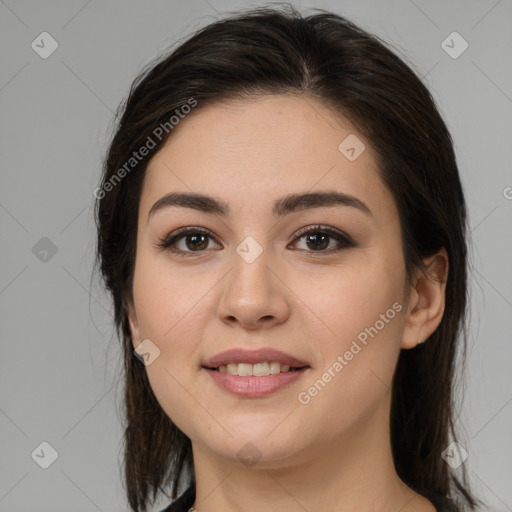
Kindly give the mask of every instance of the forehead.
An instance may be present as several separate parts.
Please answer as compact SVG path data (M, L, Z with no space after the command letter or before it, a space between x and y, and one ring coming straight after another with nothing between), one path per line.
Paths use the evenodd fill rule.
M202 193L226 198L229 202L239 202L239 207L262 207L265 201L287 193L302 193L319 189L338 190L361 198L374 195L383 198L388 192L381 181L374 152L369 143L355 129L350 122L337 115L328 107L316 99L300 95L266 95L251 97L245 100L219 102L205 107L198 106L176 126L166 143L152 159L147 168L142 200L147 211L156 200L171 190ZM358 152L365 148L356 159L351 161L340 149L346 139L356 144Z

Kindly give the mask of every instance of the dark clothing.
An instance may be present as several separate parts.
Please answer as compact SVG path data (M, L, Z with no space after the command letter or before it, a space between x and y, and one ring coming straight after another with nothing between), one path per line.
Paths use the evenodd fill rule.
M176 500L163 510L160 512L188 512L191 507L192 507L195 500L195 486L191 486Z
M191 486L175 501L162 511L160 512L188 512L191 507L192 507L195 500L195 487ZM458 512L458 509L445 497L435 493L425 493L424 496L432 502L438 512Z

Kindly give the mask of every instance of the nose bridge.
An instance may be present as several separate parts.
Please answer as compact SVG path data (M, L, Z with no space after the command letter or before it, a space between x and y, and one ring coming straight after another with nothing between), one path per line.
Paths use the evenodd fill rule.
M271 256L272 252L268 248L264 248L255 238L248 236L236 248L236 252L233 256L233 268L225 282L222 296L219 305L219 315L223 321L238 321L246 327L255 328L263 322L267 325L284 321L288 314L288 305L283 288L273 274L272 268L273 264Z
M271 273L269 267L270 261L270 251L262 247L253 237L247 237L236 247L236 255L233 256L233 270L231 278L231 286L229 291L240 305L246 304L250 304L263 306L270 298L274 292L272 289L274 287L269 278Z

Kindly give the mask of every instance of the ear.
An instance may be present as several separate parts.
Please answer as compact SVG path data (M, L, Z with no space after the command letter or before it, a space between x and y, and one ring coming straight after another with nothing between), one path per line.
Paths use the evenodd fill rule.
M130 326L131 335L133 347L135 348L141 343L141 339L139 326L135 311L133 305L129 302L127 307L129 324Z
M425 274L419 270L414 277L411 286L402 339L401 348L410 349L426 341L439 325L443 317L445 306L445 293L449 262L446 250L443 248L434 255L423 260L426 267Z

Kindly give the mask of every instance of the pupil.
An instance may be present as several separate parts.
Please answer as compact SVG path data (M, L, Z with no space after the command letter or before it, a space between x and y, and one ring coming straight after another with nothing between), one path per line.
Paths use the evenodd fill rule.
M206 248L207 244L207 239L206 235L200 234L195 234L193 235L187 235L186 240L186 244L188 248L193 250ZM197 243L200 238L202 238L202 240ZM188 243L192 241L192 245Z
M309 247L311 248L316 249L325 249L328 245L328 240L329 236L328 235L320 234L314 234L312 235L308 235L308 245L311 240L314 240L314 245Z

